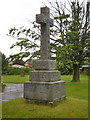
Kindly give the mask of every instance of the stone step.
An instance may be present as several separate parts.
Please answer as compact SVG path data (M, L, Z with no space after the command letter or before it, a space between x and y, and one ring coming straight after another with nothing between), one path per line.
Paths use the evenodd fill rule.
M36 60L34 61L33 62L33 66L35 69L36 70L55 70L56 68L56 61L54 60Z
M44 82L49 81L47 82L52 81L56 81L60 80L60 72L56 70L50 71L52 70L33 70L35 71L31 71L30 74L30 81L39 81L43 82L46 81Z

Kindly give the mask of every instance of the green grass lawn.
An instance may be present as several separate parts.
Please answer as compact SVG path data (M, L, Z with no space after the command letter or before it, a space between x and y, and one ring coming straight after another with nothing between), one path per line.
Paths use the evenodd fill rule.
M19 75L3 75L2 78L2 82L5 83L24 83L25 81L29 81L29 75L24 75L26 76L22 77Z
M24 83L25 81L29 81L29 75L24 75L26 76L22 77L19 75L3 75L2 78L2 82L5 83ZM63 80L67 82L70 82L72 79L72 75L61 75L61 80ZM88 76L84 75L82 75L81 74L80 79L82 83L87 83L88 81Z
M85 75L81 75L80 78L80 82L75 83L77 82L74 83L70 82L72 79L72 75L64 75L60 77L62 78L61 79L65 81L66 81L66 92L67 96L81 99L88 100L88 76Z
M88 77L86 76L81 76L81 81L77 83L74 83L70 82L72 78L72 76L70 75L64 75L60 78L65 81L66 81L66 95L67 97L65 101L62 101L60 102L56 105L50 106L52 105L37 105L32 103L28 103L24 98L20 98L16 99L3 103L3 109L2 107L3 113L3 118L88 118ZM19 83L18 82L18 81L23 82L28 81L29 77L29 76L22 77L18 76L3 76L3 82L7 82L8 79L8 82L11 82L13 77L13 82ZM17 77L17 81L16 79Z
M45 105L38 105L29 103L24 100L26 99L20 98L19 99L15 99L11 101L7 102L4 103L2 109L3 107L3 118L88 118L88 105L86 100L82 100L73 98L67 98L67 100L57 103L59 104L55 106Z

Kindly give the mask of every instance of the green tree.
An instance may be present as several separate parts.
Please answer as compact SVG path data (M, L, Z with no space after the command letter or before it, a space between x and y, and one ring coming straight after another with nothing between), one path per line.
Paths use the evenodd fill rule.
M61 64L65 65L69 70L71 66L72 68L73 66L73 77L72 81L79 81L79 69L80 67L83 63L85 59L87 51L88 51L89 36L88 31L89 26L87 21L86 20L86 14L85 9L83 3L81 5L78 0L68 1L69 5L70 5L70 9L69 9L64 5L61 3L57 2L57 0L54 2L56 3L49 2L53 12L52 16L53 15L55 22L53 29L49 30L51 31L51 37L50 35L51 43L51 52L52 54L56 54L57 66L60 66ZM18 45L21 49L21 51L24 49L26 50L25 52L21 52L19 54L14 55L14 58L18 56L21 57L21 58L30 56L31 58L38 57L39 59L39 49L40 47L37 41L40 41L40 26L34 22L33 23L33 27L30 29L21 28L19 29L13 28L9 31L9 35L17 38L19 40L15 44L10 47L12 48ZM32 53L30 53L29 50L31 49L36 50ZM32 40L29 39L32 38ZM21 36L23 35L24 37Z
M63 45L61 45L55 49L57 49L57 55L58 57L56 58L60 58L64 60L64 62L67 60L72 63L73 67L73 77L72 82L74 81L76 82L80 80L79 75L79 70L80 66L84 63L85 59L85 58L87 55L89 40L89 34L88 30L89 26L88 22L86 20L85 11L83 6L81 5L80 5L79 1L75 1L71 2L71 14L69 15L65 14L65 11L62 12L64 13L54 18L58 21L62 21L60 22L61 30L61 31L59 35L60 35L58 40L58 42L62 44ZM59 5L57 2L57 6L59 6ZM58 8L59 9L61 7L58 7Z
M36 24L38 23L32 22L31 21L31 25L33 25L30 30L30 28L25 28L24 26L17 29L18 28L14 28L16 27L10 29L9 32L8 36L11 36L17 39L17 42L15 44L11 44L13 45L9 48L11 49L17 46L21 47L20 48L20 52L16 54L12 55L11 54L9 58L12 62L12 60L19 59L27 58L27 61L30 60L35 57L39 58L40 57L39 55L40 47L40 43L39 45L40 41L40 29L39 31L40 26L38 25Z
M7 73L8 65L8 60L4 54L2 54L2 74L6 74Z

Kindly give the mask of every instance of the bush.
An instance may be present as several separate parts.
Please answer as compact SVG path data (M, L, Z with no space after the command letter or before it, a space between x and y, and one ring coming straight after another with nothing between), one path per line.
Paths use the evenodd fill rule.
M7 71L4 72L4 74L9 75L20 75L23 71L25 74L29 74L29 71L33 70L33 68L27 68L29 67L25 68L19 68L9 67L8 66Z

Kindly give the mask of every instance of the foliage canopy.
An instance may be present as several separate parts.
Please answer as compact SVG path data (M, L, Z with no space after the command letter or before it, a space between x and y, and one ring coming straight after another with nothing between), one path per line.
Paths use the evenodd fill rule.
M51 58L57 60L57 65L60 70L62 69L62 65L65 68L69 69L67 70L72 70L72 67L74 71L74 75L73 80L77 79L78 82L79 78L79 69L82 64L84 64L85 58L88 57L87 54L89 50L90 39L89 38L89 24L87 20L87 17L88 9L85 10L85 5L82 1L81 5L80 2L78 0L68 1L68 2L70 9L62 3L57 1L53 2L50 2L49 0L49 5L51 9L52 13L51 15L54 19L55 23L54 22L54 27L50 29L51 35L50 34L51 44ZM39 26L36 22L32 22L32 28L27 29L24 27L17 29L15 27L10 29L9 34L10 36L15 37L18 41L10 47L13 48L16 46L19 46L21 51L21 52L15 55L9 57L12 59L19 57L21 58L28 57L29 55L29 59L35 58L39 58L40 57L39 52L40 54L40 24ZM56 54L56 58L52 58L53 53L54 54ZM25 50L24 52L22 51ZM87 6L86 8L88 8ZM33 53L32 51L33 49ZM78 77L75 77L76 76Z

